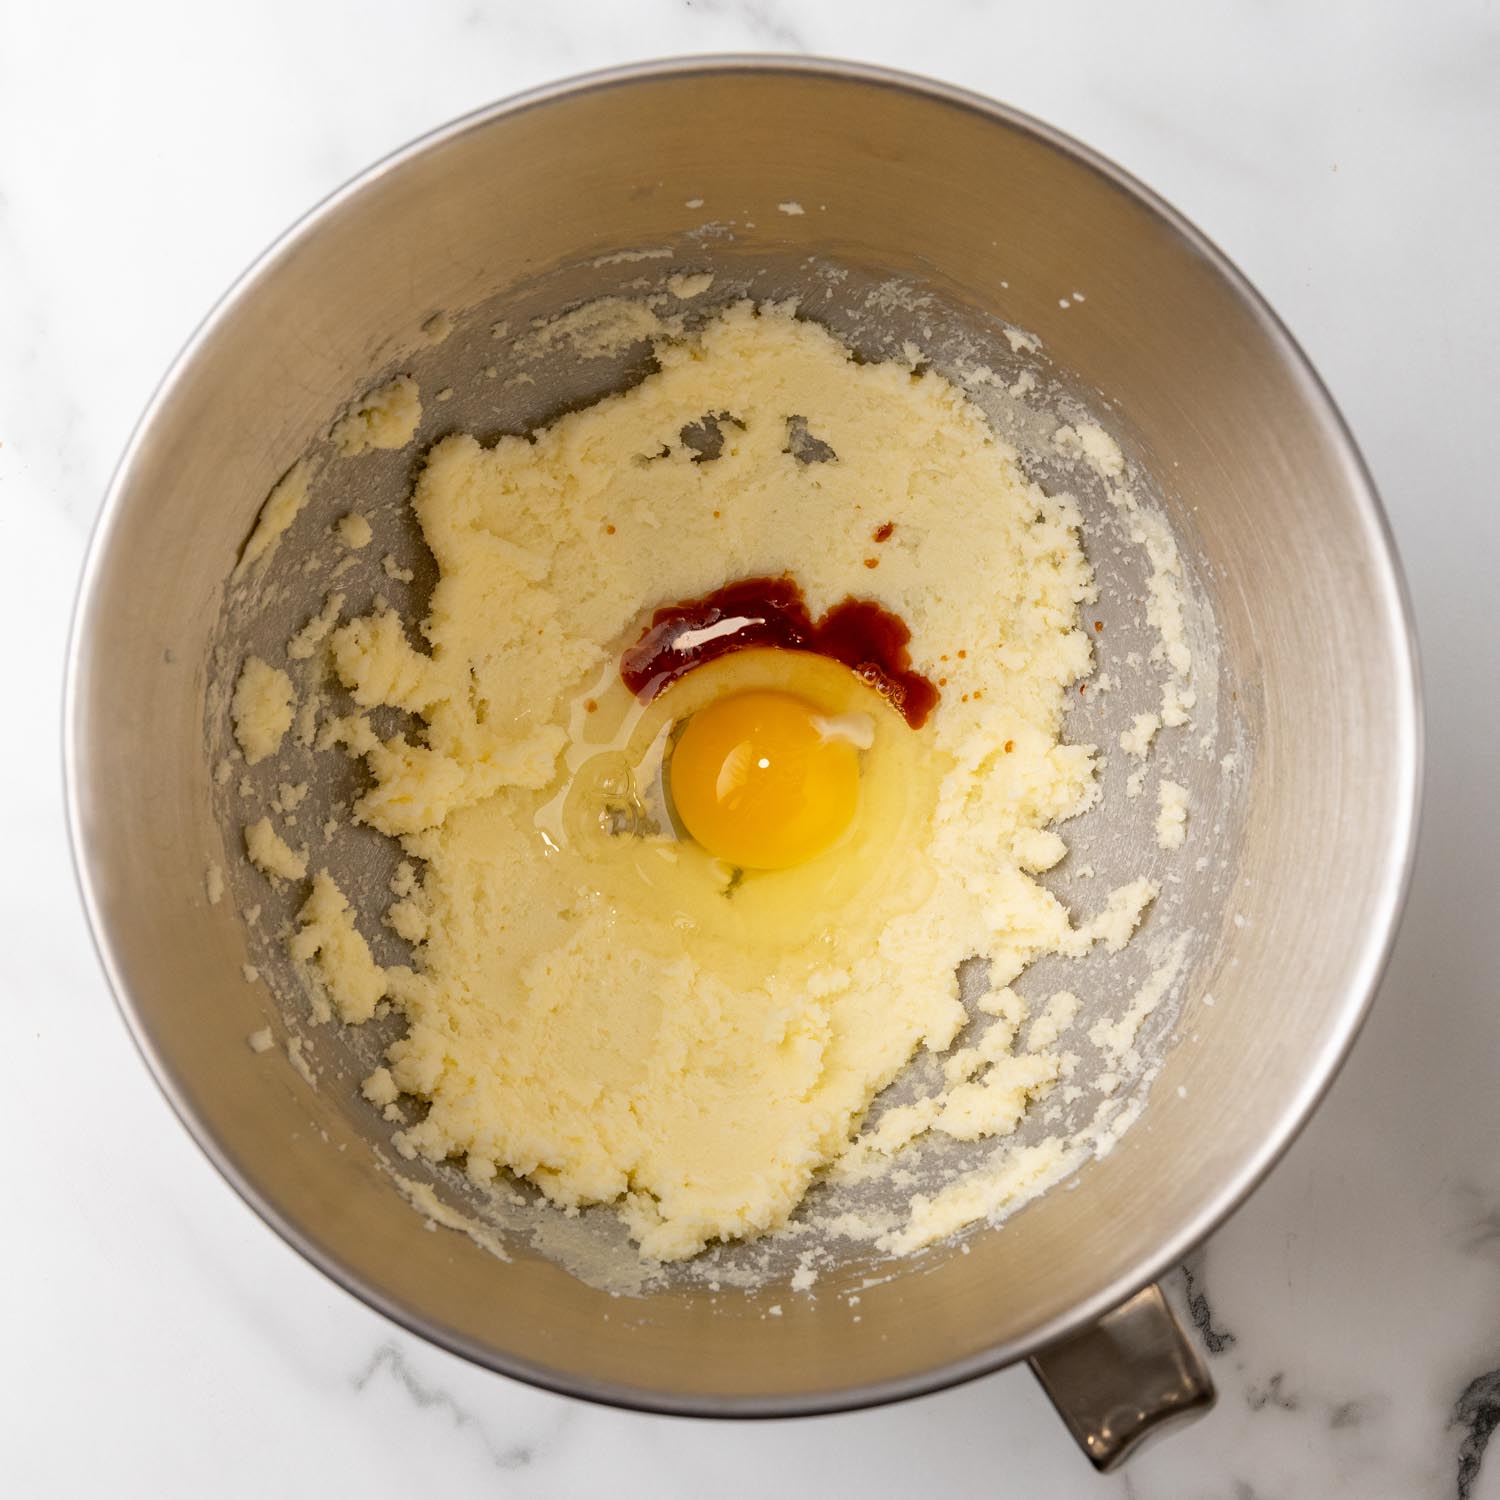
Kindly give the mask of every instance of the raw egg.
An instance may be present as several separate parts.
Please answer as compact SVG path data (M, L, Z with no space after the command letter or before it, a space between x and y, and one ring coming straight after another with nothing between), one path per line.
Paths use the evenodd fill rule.
M807 651L753 646L701 663L643 703L619 681L602 678L584 688L570 719L562 785L536 813L536 827L549 845L577 850L588 859L595 889L620 910L669 911L678 927L732 940L769 956L839 924L854 902L862 909L899 910L923 899L932 879L923 851L939 782L950 761L875 687L844 663Z
M673 807L689 835L711 854L742 868L768 870L789 868L823 853L845 833L854 817L859 797L859 749L841 719L824 716L816 705L786 692L762 690L737 693L710 703L691 717L673 748L668 769L668 788Z

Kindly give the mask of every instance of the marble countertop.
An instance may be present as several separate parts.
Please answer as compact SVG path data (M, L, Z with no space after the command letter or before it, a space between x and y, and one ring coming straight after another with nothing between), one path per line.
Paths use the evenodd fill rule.
M59 0L8 7L0 59L0 537L8 564L3 899L7 952L7 1232L0 1246L0 1488L14 1497L353 1493L535 1496L752 1494L1073 1496L1091 1493L1149 1500L1278 1500L1431 1496L1500 1500L1500 1447L1484 1456L1500 1413L1500 998L1492 957L1500 896L1500 659L1492 573L1500 553L1494 406L1500 386L1500 192L1500 14L1481 0L1422 6L1000 4L931 0L920 6L742 0L590 0L542 5L267 0L233 9L157 0L110 7ZM1284 315L1341 402L1385 495L1415 595L1428 683L1428 787L1423 844L1406 921L1374 1015L1325 1107L1268 1183L1169 1283L1207 1346L1221 1401L1210 1418L1096 1480L1024 1369L876 1413L747 1425L661 1419L594 1408L490 1376L405 1335L318 1276L238 1201L172 1119L114 1013L79 913L66 850L55 745L62 653L77 568L108 472L155 381L204 310L245 263L303 209L376 156L465 109L569 72L655 55L730 49L814 51L904 66L988 92L1076 134L1140 174L1223 245Z

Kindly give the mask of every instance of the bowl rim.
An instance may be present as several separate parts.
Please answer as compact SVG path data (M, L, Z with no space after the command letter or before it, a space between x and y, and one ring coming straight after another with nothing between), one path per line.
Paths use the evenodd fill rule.
M189 336L146 404L115 467L90 534L73 606L62 696L62 741L65 811L73 869L95 950L126 1028L170 1107L205 1156L253 1212L301 1256L342 1289L416 1336L485 1368L563 1395L656 1414L725 1418L781 1418L855 1410L939 1391L1006 1367L1084 1329L1177 1263L1235 1212L1287 1150L1328 1091L1368 1015L1396 938L1414 867L1422 799L1424 725L1418 647L1409 590L1378 491L1340 411L1300 345L1246 276L1212 240L1160 196L1105 155L1033 116L967 88L897 69L835 58L771 53L708 53L642 61L573 75L507 96L436 127L380 158L325 196L272 241L231 284ZM415 159L495 122L569 97L671 78L780 73L903 91L1032 137L1099 175L1144 207L1218 274L1281 356L1284 367L1336 448L1363 525L1393 647L1392 674L1408 686L1394 706L1398 728L1393 740L1400 797L1391 810L1389 854L1336 1023L1320 1052L1309 1056L1300 1088L1275 1127L1192 1216L1110 1283L1024 1337L906 1376L819 1393L743 1396L664 1393L571 1375L506 1353L433 1320L366 1283L257 1190L220 1148L206 1122L194 1112L147 1033L120 969L92 876L81 805L80 744L85 739L80 688L95 631L94 590L137 461L157 417L170 403L198 354L262 280L353 198Z

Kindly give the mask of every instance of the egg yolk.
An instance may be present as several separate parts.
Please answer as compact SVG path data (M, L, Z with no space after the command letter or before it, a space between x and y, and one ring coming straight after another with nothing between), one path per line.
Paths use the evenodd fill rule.
M675 809L688 834L711 854L737 866L759 869L781 869L798 865L825 851L838 840L852 821L859 798L859 757L855 743L837 733L816 706L794 695L773 691L746 691L710 703L691 716L673 751L668 771L670 792Z

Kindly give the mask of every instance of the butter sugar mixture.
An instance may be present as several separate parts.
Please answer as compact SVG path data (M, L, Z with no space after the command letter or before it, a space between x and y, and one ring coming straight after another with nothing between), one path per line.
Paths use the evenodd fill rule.
M1011 982L1038 956L1125 945L1157 889L1144 878L1119 888L1078 921L1035 878L1067 853L1058 826L1097 797L1094 750L1062 741L1067 696L1093 659L1080 608L1095 595L1072 501L1043 493L965 394L939 374L900 363L857 363L833 336L787 309L744 303L657 349L658 368L639 383L524 438L445 437L427 454L410 501L440 573L424 620L404 620L388 609L340 624L318 646L363 712L323 725L321 743L362 757L373 779L354 815L402 844L409 861L385 918L414 948L410 967L377 965L334 870L311 865L292 947L325 1007L352 1024L391 1004L407 1024L364 1090L381 1107L410 1095L426 1112L395 1136L403 1155L459 1160L476 1183L513 1172L563 1208L616 1204L645 1257L668 1261L785 1225L819 1175L867 1170L930 1132L968 1141L1007 1135L1067 1074L1061 1036L1077 1002L1064 993L1029 1029ZM791 695L851 730L862 768L852 829L798 868L745 872L693 843L662 809L675 734L716 695L752 689ZM744 653L690 673L646 705L620 683L619 660L658 605L706 595L737 578L794 576L815 615L850 596L875 600L909 627L911 666L939 689L931 717L912 729L841 667L787 663L784 653ZM989 1213L1061 1162L1061 1145L915 1205L889 1247L908 1251ZM271 754L293 715L282 686L260 664L248 669L235 719L248 752ZM923 1049L941 1055L941 1089L864 1126L871 1103ZM598 832L598 809L585 795L603 764L637 790L641 825ZM987 1028L970 1036L955 973L972 957L988 959ZM403 710L407 728L376 732L377 709Z

